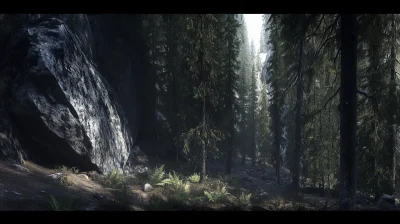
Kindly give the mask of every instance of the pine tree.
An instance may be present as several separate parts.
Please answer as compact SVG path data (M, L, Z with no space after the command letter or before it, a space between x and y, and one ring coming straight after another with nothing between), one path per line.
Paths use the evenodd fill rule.
M251 102L250 100L251 106L250 116L251 124L251 149L252 167L255 167L256 163L256 154L257 156L256 149L256 127L255 120L258 100L257 85L257 75L255 70L255 65L253 62L253 65L251 75L250 96Z
M234 149L233 140L235 136L235 106L237 102L235 95L237 91L238 72L239 66L238 61L239 45L240 43L237 37L238 33L238 29L240 25L239 22L234 14L228 14L226 18L225 24L226 24L224 41L226 42L226 46L225 63L224 61L225 66L224 70L227 76L227 90L226 88L227 96L227 111L229 127L228 129L229 131L227 161L226 173L230 174L231 172L233 156Z
M214 16L209 14L200 14L189 16L188 32L190 33L189 37L193 38L193 42L187 58L190 60L190 68L193 80L197 85L194 90L193 97L195 99L201 104L201 118L198 125L185 134L185 151L188 151L193 138L196 139L195 144L199 145L201 149L201 163L200 182L204 181L206 174L206 165L208 149L217 150L216 143L221 139L222 135L220 131L215 129L213 122L209 115L209 111L211 107L215 107L218 99L218 93L215 87L218 72L213 71L213 66L217 61L213 50L214 44L214 35L216 23L217 22Z

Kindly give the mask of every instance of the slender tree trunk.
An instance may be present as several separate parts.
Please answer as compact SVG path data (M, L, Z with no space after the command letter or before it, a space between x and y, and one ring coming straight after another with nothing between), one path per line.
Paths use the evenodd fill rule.
M275 138L275 149L276 163L275 167L277 179L277 184L280 185L280 142L281 138L280 129L280 124L279 107L278 103L279 101L278 88L278 84L276 79L273 83L274 86L273 87L275 91L276 96L274 97L276 98L275 102L273 106L273 113L275 114L276 118L273 122L274 122Z
M205 180L206 172L206 160L207 154L206 149L206 145L205 140L202 145L202 166L200 178L200 182L202 182ZM202 117L203 121L202 120L203 126L203 135L205 134L206 130L206 106L205 108L206 103L206 99L204 96L203 101L203 107L202 109L203 113Z
M355 206L356 184L355 186L356 170L356 142L357 120L357 78L356 74L357 70L357 38L355 33L356 31L356 15L352 14L341 14L341 44L342 48L341 57L341 78L340 101L340 189L340 208L346 210L354 210ZM347 198L348 202L345 201Z
M324 165L322 160L324 159L323 154L322 134L322 112L321 112L319 117L320 121L319 136L320 134L319 140L320 144L319 142L320 155L319 157L320 163L321 187L321 197L324 197L325 180L324 173Z
M303 61L303 53L304 37L300 40L299 57L298 65L297 96L297 102L295 120L295 144L294 155L293 164L294 162L293 169L293 175L292 184L295 190L299 188L299 175L300 165L301 143L301 113L303 97L302 67Z
M389 119L389 134L390 132L388 152L389 156L388 160L389 160L390 178L391 184L391 192L388 194L392 194L395 192L396 170L396 139L397 135L396 118L397 105L396 94L396 74L395 70L396 62L396 55L395 50L396 38L395 23L394 19L396 18L392 15L392 34L391 59L391 63L392 63L391 67L390 88L390 98L391 102L389 105L390 116Z
M255 107L254 102L255 96L253 97L253 101L252 118L252 167L255 167L256 157L256 152L255 135Z
M234 127L233 106L233 93L232 95L233 89L233 83L231 71L231 50L232 44L230 38L228 41L228 94L228 101L227 106L228 104L229 127L230 135L228 141L228 148L227 159L226 174L231 174L232 165L233 159L233 153L234 149L233 148L234 131ZM229 22L230 21L228 17L232 15L227 14Z
M200 68L201 78L204 85L206 81L206 76L204 52L204 37L201 37L200 42L200 53L199 57L200 63ZM206 146L206 141L205 139L202 143L202 164L200 176L200 180L201 184L205 179L206 175L206 159L207 155ZM203 87L203 92L202 113L202 136L204 137L207 130L206 111L206 90L204 86ZM200 13L200 31L202 35L203 33L203 28L204 24L203 19L203 17Z

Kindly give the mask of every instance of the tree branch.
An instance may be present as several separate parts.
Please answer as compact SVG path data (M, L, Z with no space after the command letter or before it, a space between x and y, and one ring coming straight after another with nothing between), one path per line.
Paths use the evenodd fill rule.
M304 38L307 39L313 35L317 32L319 28L322 23L322 22L324 19L325 14L323 14L321 19L320 20L320 21L316 29L309 35Z
M330 36L330 35L333 31L334 27L337 23L340 17L340 15L337 15L333 23L325 29L323 36L325 36L326 32L330 29L331 29L331 32L327 35Z
M314 57L317 58L320 52L324 46L324 45L328 43L328 41L336 37L334 36L332 36L326 39L325 40L319 47L317 51L318 52L316 52Z
M364 91L357 89L357 91L356 89L357 93L362 95L369 99L372 99L378 106L378 103L374 96L376 93L375 93L372 95L370 95Z
M334 59L334 64L336 64L336 61L338 56L341 51L341 46L338 50L336 55Z
M322 108L319 109L307 115L302 115L305 117L310 117L320 113L320 111L321 113L323 109L324 110L329 102L338 94L341 87L339 87L336 91L325 103Z

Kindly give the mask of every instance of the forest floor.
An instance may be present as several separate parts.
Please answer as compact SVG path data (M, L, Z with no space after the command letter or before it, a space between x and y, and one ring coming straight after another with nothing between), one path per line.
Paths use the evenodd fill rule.
M28 161L22 165L18 165L4 162L0 162L0 210L29 210L33 211L48 210L84 210L88 211L109 210L128 210L135 211L158 210L296 210L336 210L338 201L329 197L321 197L317 195L299 193L294 195L288 187L290 180L289 172L285 169L281 169L281 185L276 185L276 179L273 167L266 167L262 169L257 169L246 166L240 166L235 168L230 176L222 175L223 168L217 164L210 164L209 168L212 172L204 183L197 183L198 175L182 175L188 173L186 167L176 168L177 177L172 170L168 176L163 169L153 169L149 170L139 169L132 174L124 175L116 172L111 175L103 176L92 172L86 173L81 173L77 170L64 167L57 169L48 169ZM373 203L357 206L361 210L376 210L379 208ZM148 189L144 189L145 184L150 182L154 185Z

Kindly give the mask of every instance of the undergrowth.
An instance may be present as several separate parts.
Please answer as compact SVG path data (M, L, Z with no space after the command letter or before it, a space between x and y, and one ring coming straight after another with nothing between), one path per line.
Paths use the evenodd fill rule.
M190 176L189 176L188 180L193 183L199 183L200 179L200 175L195 173L196 174L194 174Z
M211 188L216 190L212 191L204 191L205 196L207 197L210 202L217 203L222 203L227 201L227 197L229 194L229 193L226 188L227 187L226 184L218 180L216 184L211 184Z
M251 199L251 193L247 194L245 192L241 192L241 193L238 199L238 206L242 208L247 208L251 206L250 197Z
M153 186L154 186L158 184L162 183L165 172L164 165L159 166L161 167L157 167L153 170L150 170L149 175L149 184Z
M165 179L160 183L156 185L161 186L165 186L168 191L170 197L178 201L182 202L189 198L190 189L190 185L187 183L180 179L179 175L174 171L172 171L167 179Z
M75 167L71 167L71 168L64 166L57 166L55 169L56 172L60 172L68 174L71 173L75 174L79 173L79 169Z
M71 211L75 210L76 206L76 202L74 198L70 195L65 196L56 198L55 196L51 195L49 200L51 210L56 211Z
M125 179L122 173L120 173L120 171L116 169L114 169L114 170L105 176L104 183L106 186L112 188L117 189L121 188L124 184L125 183Z

